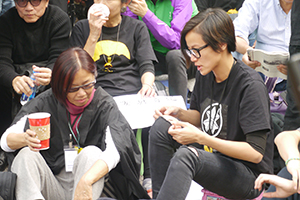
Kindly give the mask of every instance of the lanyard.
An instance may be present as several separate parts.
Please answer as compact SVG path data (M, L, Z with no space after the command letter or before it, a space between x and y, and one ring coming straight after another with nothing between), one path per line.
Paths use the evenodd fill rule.
M68 125L69 128L78 146L79 149L80 147L80 143L79 145L80 138L80 134L78 129L78 125L82 117L82 113L81 115L77 115L77 116L73 122L71 127L70 121L71 121L70 113L68 113L69 118ZM77 133L77 138L73 131L72 128L75 124L76 123L76 124L75 128ZM77 121L77 123L75 122Z

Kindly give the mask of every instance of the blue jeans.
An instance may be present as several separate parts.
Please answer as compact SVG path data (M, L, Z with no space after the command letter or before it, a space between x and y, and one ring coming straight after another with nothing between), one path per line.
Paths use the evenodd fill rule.
M0 16L4 13L9 9L14 6L15 6L14 1L12 0L0 0Z
M189 190L192 179L203 187L212 192L230 199L252 199L258 196L260 192L254 189L254 182L257 176L255 173L241 162L218 153L209 153L201 149L199 144L192 145L197 151L199 155L198 156L186 146L178 143L168 134L168 128L170 127L170 123L160 116L150 130L149 146L150 172L152 180L153 198L159 200L165 200L169 199L176 200L184 200Z
M296 193L296 194L290 196L286 198L262 198L262 200L300 200L300 194ZM291 180L292 180L292 175L288 172L286 167L284 167L277 175L284 178ZM268 192L272 192L276 191L276 188L272 185L271 184L267 191Z

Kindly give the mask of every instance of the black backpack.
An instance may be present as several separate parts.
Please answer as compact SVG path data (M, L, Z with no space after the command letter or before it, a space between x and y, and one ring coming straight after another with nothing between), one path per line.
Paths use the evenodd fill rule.
M12 161L13 157L14 157L12 153L6 153L7 157L9 163L10 163L7 171L4 171L0 172L0 200L4 199L5 200L14 200L16 199L15 194L15 190L17 175L10 170L11 162L9 162L10 161Z

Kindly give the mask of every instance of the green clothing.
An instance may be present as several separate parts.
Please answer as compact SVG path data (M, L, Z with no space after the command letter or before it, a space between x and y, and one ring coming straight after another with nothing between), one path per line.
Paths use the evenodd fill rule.
M170 27L171 27L171 23L173 19L173 13L175 8L172 5L172 0L168 1L169 0L158 0L155 5L151 0L146 0L147 5L149 10L153 12L157 18L164 22L165 23ZM169 49L165 47L158 41L157 40L151 32L149 29L150 39L154 50L164 54L165 54L171 49ZM193 17L194 16L197 14L198 14L198 10L194 0L192 2L192 7L193 11L191 16ZM141 19L143 18L139 17L140 20L143 20Z

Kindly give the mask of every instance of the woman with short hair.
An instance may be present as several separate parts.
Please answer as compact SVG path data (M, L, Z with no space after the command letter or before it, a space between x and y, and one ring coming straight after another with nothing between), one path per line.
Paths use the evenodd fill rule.
M194 17L186 24L181 34L181 50L189 62L193 62L198 69L195 87L192 94L190 110L185 110L175 107L166 106L156 111L155 115L156 121L150 131L149 153L150 157L150 173L152 178L153 192L153 197L159 200L172 199L185 199L193 179L206 189L228 199L253 199L262 192L254 189L254 182L259 173L272 173L273 135L271 124L268 95L263 82L260 77L254 70L232 57L231 52L235 50L235 42L234 29L231 18L222 9L207 9Z

